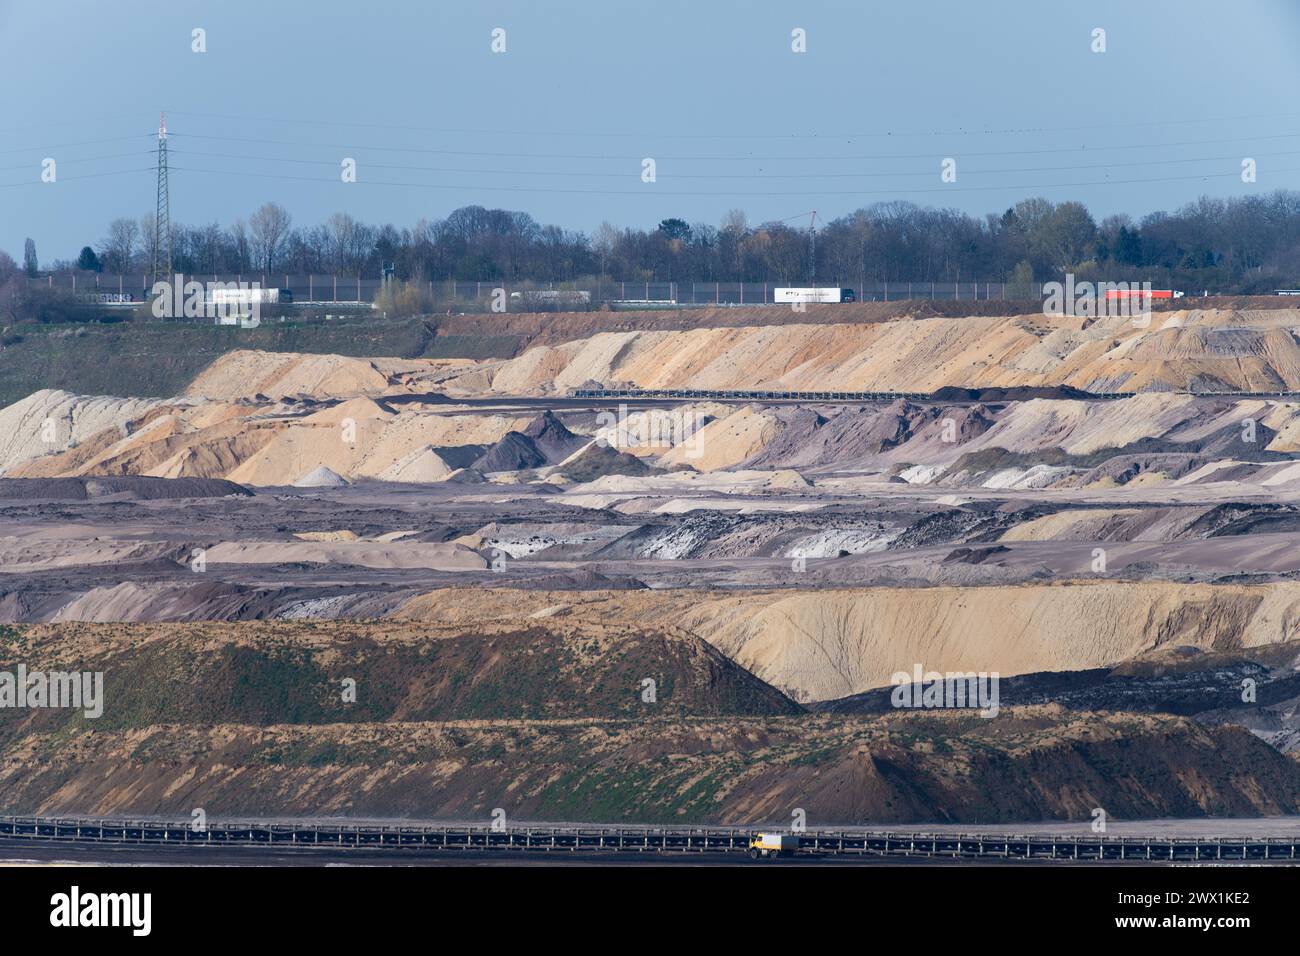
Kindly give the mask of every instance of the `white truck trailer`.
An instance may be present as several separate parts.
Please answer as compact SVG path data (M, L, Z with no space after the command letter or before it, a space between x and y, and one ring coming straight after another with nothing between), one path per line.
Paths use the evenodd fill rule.
M211 288L208 293L209 299L214 305L231 306L247 306L253 304L289 304L294 300L289 289L252 287Z
M779 303L831 303L852 302L856 300L854 289L834 287L776 287L774 291L774 302Z

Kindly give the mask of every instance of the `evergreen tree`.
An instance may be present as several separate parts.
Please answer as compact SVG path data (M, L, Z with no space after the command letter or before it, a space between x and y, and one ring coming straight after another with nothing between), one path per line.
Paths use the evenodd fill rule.
M101 267L99 260L93 249L89 245L82 248L77 260L77 269L84 271L100 271Z

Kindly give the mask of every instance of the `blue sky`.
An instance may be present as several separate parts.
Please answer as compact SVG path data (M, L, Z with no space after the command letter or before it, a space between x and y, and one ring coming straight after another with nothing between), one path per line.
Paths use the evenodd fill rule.
M109 220L153 209L157 113L169 110L173 220L229 224L270 199L287 206L297 225L313 225L340 209L366 221L408 225L471 203L525 210L540 221L590 231L601 222L648 227L666 216L716 223L729 208L742 208L753 223L816 211L826 220L876 201L903 199L983 213L1031 195L1083 200L1099 215L1174 207L1204 194L1228 196L1300 185L1300 4L1293 0L1098 2L898 0L891 2L684 0L555 0L466 2L178 0L0 0L0 247L20 258L24 237L32 236L44 263L100 241ZM1257 159L1258 182L1240 182L1240 162ZM344 157L357 160L358 182L339 181ZM38 181L46 157L57 160L57 182ZM940 163L955 158L957 182L940 182ZM792 29L806 30L807 53L791 52ZM193 28L206 30L207 53L191 52ZM491 30L505 29L506 53L491 52ZM655 158L657 182L641 182L645 157ZM1096 27L1106 30L1106 53L1091 51Z

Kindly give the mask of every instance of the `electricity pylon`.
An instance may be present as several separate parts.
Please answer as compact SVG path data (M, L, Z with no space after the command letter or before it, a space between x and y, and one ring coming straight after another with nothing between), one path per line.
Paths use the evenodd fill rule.
M160 114L158 138L157 181L155 228L153 247L152 282L170 281L172 272L172 252L170 226L167 140L164 114Z

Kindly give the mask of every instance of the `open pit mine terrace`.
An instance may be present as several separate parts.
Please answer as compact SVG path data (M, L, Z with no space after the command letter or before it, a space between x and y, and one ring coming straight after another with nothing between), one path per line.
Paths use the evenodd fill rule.
M1157 312L1143 328L1127 320L985 315L840 321L829 307L800 322L771 323L763 309L641 327L624 314L565 339L564 320L528 320L498 357L374 358L235 350L221 355L176 396L102 396L44 388L0 410L0 664L104 670L107 702L99 724L65 713L0 712L2 812L145 818L203 807L229 817L486 819L495 792L517 794L512 818L735 826L788 823L790 806L808 807L811 819L890 825L1084 820L1099 806L1116 818L1271 817L1300 813L1300 400L1300 312L1236 308ZM891 675L925 669L1001 674L1000 717L892 708ZM338 675L355 675L367 694L349 711L336 698Z

